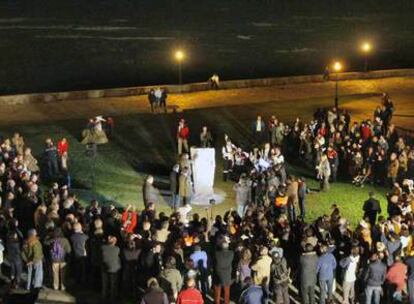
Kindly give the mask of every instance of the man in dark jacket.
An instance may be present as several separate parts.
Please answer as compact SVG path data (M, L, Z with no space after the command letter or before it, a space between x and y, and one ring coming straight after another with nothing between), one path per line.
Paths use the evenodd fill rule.
M101 249L102 253L102 295L103 299L113 301L116 297L118 285L118 273L121 268L120 251L119 247L116 246L117 238L113 236L108 236L107 243L103 245Z
M87 257L86 244L87 239L88 241L88 236L82 232L82 227L80 223L75 223L73 226L74 233L71 235L70 240L72 244L72 250L74 259L73 263L75 270L76 276L77 276L76 280L78 284L84 284L86 280L86 261Z
M179 177L179 165L177 164L176 163L173 167L171 172L170 173L170 181L171 201L171 206L174 210L175 212L178 207L179 199L178 191L179 191L178 181Z
M300 275L302 303L305 304L315 304L315 291L316 279L317 273L316 273L318 261L318 257L312 245L308 243L305 246L305 252L301 255L300 260Z
M46 146L44 152L47 168L47 178L51 179L55 178L58 174L59 173L58 166L58 153L56 148L53 143L52 139L48 138L47 140L46 138Z
M382 290L382 284L385 282L387 269L385 264L379 260L377 253L372 254L370 264L369 264L365 274L365 278L366 286L365 291L366 299L366 303L372 303L372 299L374 300L374 304L379 304L381 296Z
M224 304L230 304L230 290L232 269L232 265L234 256L234 252L229 249L229 241L226 237L222 242L220 248L216 250L214 258L215 258L214 265L214 278L213 276L214 284L214 304L221 304L221 291L224 287Z
M369 199L364 202L363 208L364 214L364 218L369 218L369 221L372 227L376 224L377 215L381 213L381 211L380 202L376 199L374 197L374 192L370 192L369 195Z

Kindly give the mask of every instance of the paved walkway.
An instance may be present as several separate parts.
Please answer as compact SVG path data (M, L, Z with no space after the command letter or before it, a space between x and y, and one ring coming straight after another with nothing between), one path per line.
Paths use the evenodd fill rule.
M44 122L50 120L83 119L97 115L109 115L118 116L149 111L147 96L130 96L126 97L102 98L87 100L79 100L32 104L25 105L1 106L0 117L0 124L36 122ZM323 83L314 83L242 89L210 91L170 95L167 104L177 106L183 110L199 108L215 107L268 102L282 102L293 101L304 102L308 99L323 98L333 98L334 88L334 82L327 82ZM385 91L389 93L394 101L397 109L396 114L405 115L395 117L396 124L405 127L414 127L413 119L414 115L414 77L394 78L367 80L353 80L340 82L339 87L340 96L354 96L355 100L346 103L345 108L351 109L354 119L370 118L379 101L379 94Z

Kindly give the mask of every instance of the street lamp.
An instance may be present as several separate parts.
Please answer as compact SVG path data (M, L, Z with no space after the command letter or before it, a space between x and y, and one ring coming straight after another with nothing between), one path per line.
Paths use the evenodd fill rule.
M338 109L338 74L342 69L343 68L341 62L337 61L333 64L333 70L334 70L336 75L335 80L335 107L337 111Z
M361 49L364 54L365 58L364 67L364 71L367 72L368 72L368 56L372 49L372 45L368 42L364 42L361 46Z
M174 55L175 58L178 64L178 76L179 84L181 87L182 83L182 61L183 61L185 57L185 53L181 50L177 50Z

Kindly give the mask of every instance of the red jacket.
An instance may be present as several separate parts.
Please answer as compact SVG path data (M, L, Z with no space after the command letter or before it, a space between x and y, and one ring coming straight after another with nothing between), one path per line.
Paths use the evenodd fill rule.
M183 139L188 139L189 137L189 128L186 126L182 127L178 132L178 137L182 138Z
M391 284L395 284L396 286L396 290L398 291L402 291L405 287L406 283L406 279L407 267L404 263L400 262L395 262L389 269L386 276L386 280Z
M176 304L204 304L203 298L199 290L198 290L194 288L188 288L186 289L181 291L178 295L177 299Z
M132 211L124 211L121 218L122 226L125 232L130 233L134 233L134 231L137 225L137 213Z
M371 130L368 126L365 126L361 127L361 135L364 141L365 140L366 140L370 138L371 136Z
M62 153L68 152L68 141L64 142L61 139L58 143L57 148L59 156L61 156L64 154Z

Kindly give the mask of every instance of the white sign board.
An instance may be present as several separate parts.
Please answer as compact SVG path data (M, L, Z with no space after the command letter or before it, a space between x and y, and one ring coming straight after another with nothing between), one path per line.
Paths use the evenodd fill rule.
M215 148L193 148L192 146L190 153L191 153L194 188L195 195L213 195L214 193L213 186L214 188L215 162Z

